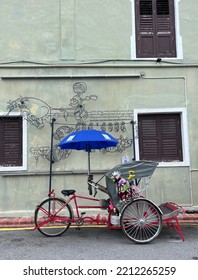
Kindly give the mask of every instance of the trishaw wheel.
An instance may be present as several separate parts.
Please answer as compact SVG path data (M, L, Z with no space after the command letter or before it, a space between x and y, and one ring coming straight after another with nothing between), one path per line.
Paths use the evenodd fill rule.
M65 202L63 199L59 198L48 198L41 202L37 207L35 211L34 219L36 227L43 235L50 237L54 237L58 236L62 234L70 227L71 223L72 215L72 211L70 205L65 205L64 206Z
M156 238L159 234L161 230L162 226L162 221L161 212L155 204L148 200L139 198L131 202L125 206L122 212L121 217L121 226L123 231L127 238L137 243L146 243L150 242Z

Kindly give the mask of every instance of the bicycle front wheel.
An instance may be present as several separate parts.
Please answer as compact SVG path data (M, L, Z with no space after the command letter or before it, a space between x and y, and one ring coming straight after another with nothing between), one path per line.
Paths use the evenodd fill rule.
M51 237L53 237L58 236L62 234L70 227L72 218L72 213L71 206L69 205L65 205L64 206L65 202L63 199L59 198L53 198L51 197L46 199L38 205L35 211L34 220L36 227L40 232L46 236Z
M150 201L146 199L137 199L126 205L122 212L121 217L121 223L122 229L127 238L137 243L146 243L150 242L156 238L159 234L161 230L162 226L162 221L161 214L158 208L155 204Z

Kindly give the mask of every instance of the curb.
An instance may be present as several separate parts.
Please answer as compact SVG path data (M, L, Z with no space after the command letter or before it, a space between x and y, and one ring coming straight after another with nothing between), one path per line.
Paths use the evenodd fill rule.
M178 220L180 224L185 224L183 223L192 224L198 224L198 213L185 213L187 212L180 214L178 216Z
M22 217L24 218L20 217L16 218L17 217L11 217L9 218L0 218L0 228L10 228L27 227L34 227L34 218L28 218Z
M34 227L34 218L18 217L19 218L13 217L8 218L6 217L0 217L0 228L15 228ZM198 213L182 213L178 215L178 221L180 225L185 224L189 224L187 225L193 224L197 224L198 226ZM104 222L105 218L104 219L101 215L101 221L100 225L105 223ZM94 224L97 225L99 224ZM92 225L94 225L93 223Z

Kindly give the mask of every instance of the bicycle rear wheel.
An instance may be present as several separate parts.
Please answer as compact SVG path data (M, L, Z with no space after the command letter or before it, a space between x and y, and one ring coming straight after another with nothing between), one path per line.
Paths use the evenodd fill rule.
M133 201L126 205L122 212L121 217L121 223L122 229L127 238L137 243L146 243L150 242L156 238L159 234L161 230L162 226L162 221L161 214L157 206L149 200L140 198Z
M59 198L53 198L52 197L45 199L43 202L38 205L35 211L34 217L34 221L37 229L44 235L49 237L53 237L58 236L62 234L69 228L71 224L72 214L71 206L69 205L65 205L64 207L65 202L63 199Z

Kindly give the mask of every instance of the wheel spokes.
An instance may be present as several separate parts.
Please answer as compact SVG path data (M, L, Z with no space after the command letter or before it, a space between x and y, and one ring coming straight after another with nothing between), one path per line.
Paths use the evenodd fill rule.
M150 240L154 239L154 237L158 235L161 228L161 219L160 215L155 206L150 203L146 200L139 200L133 202L127 206L123 212L122 219L122 223L123 229L127 236L131 239L137 242L146 242Z

